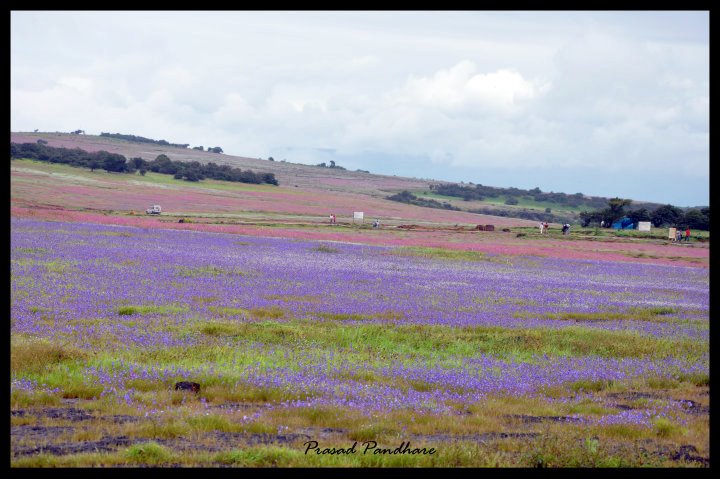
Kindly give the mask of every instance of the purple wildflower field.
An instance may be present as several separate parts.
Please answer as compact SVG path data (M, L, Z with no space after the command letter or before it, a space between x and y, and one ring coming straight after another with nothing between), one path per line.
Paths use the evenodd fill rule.
M79 361L60 365L52 372L22 369L11 372L12 395L56 394L66 398L78 397L66 385L85 388L82 398L117 404L139 416L164 415L166 406L147 391L168 389L178 380L197 380L210 395L201 399L206 408L222 403L221 390L237 399L263 402L267 407L242 420L260 422L276 411L339 410L370 418L401 412L434 417L461 416L491 398L518 397L542 400L543 404L594 403L604 407L600 412L566 414L569 422L599 427L616 424L652 429L662 417L684 427L692 417L687 402L678 398L650 399L641 407L609 409L606 391L624 392L661 385L709 382L709 270L705 268L534 257L478 255L463 261L438 257L426 250L157 229L15 219L11 223L11 340L33 338L88 353Z

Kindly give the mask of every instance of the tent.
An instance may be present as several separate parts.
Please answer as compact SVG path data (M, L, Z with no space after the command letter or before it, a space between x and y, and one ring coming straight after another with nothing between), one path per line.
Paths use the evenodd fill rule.
M618 220L612 224L612 228L617 229L634 229L634 222L631 218L623 217Z

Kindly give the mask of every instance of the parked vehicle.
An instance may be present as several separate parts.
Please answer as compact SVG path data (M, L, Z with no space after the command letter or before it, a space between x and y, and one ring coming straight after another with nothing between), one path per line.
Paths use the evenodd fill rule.
M161 214L161 206L159 205L153 205L152 207L147 209L146 212L146 214Z

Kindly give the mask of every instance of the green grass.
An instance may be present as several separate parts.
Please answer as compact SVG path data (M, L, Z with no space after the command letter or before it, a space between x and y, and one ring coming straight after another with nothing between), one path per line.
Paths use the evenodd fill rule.
M226 270L213 265L204 266L195 268L190 268L183 266L175 266L176 271L178 276L186 278L192 278L223 275L232 276L247 276L248 273L238 269Z
M125 451L125 455L129 461L136 464L151 465L157 465L169 462L173 458L174 454L165 447L155 442L146 442L148 443L136 444L130 447Z
M27 159L15 159L11 163L12 167L41 171L43 172L76 176L91 180L125 183L134 182L151 185L175 186L184 189L205 189L221 191L258 191L277 192L277 186L269 185L262 185L206 179L199 182L191 182L174 179L173 175L169 175L148 171L144 176L137 173L125 174L109 173L101 169L91 171L85 168L72 167L67 165ZM293 194L302 194L298 192L288 190L287 192Z
M455 327L440 325L409 325L392 322L399 316L391 312L375 315L332 314L326 316L326 321L295 319L274 320L268 316L255 321L214 320L197 322L190 328L210 336L250 340L260 343L293 347L298 344L310 343L320 351L354 350L358 361L404 357L409 361L416 359L451 360L457 357L478 357L485 354L522 360L530 360L537 355L564 356L594 356L624 358L661 358L680 355L690 358L699 357L707 348L707 342L685 338L659 338L626 331L610 331L573 326L558 329L483 327ZM371 319L384 319L390 322L364 323ZM283 310L276 310L270 316L280 314ZM157 356L169 361L171 357Z
M74 362L88 358L90 355L84 351L71 345L60 342L56 343L49 340L29 337L17 334L14 334L11 340L11 371L15 373L39 373L47 370L53 366L67 362Z
M182 313L188 311L188 308L184 306L164 305L125 305L117 308L116 310L118 315L125 316L155 314L169 315L173 314Z
M426 247L413 247L399 247L394 249L390 254L402 256L415 256L432 259L437 259L457 261L487 261L490 257L481 252L476 251L456 250L442 248Z
M65 274L76 271L77 262L73 261L56 260L44 261L39 261L32 258L20 258L16 259L11 259L11 262L19 266L32 266L37 265L43 267L48 273Z
M676 308L664 307L653 307L647 308L637 307L633 307L624 312L612 311L605 311L588 313L576 312L544 313L541 316L546 319L566 321L585 322L608 321L628 320L656 322L673 322L678 320L668 316L674 315L680 311ZM515 317L532 317L533 314L525 312L514 314Z
M311 248L311 251L314 251L328 253L336 253L340 252L340 250L326 245L319 245L319 246Z
M552 213L558 214L565 213L578 213L589 208L585 206L573 206L550 202L546 201L538 202L534 200L528 200L521 196L513 197L518 200L518 205L506 205L505 201L510 197L506 195L499 195L496 197L486 197L482 200L473 200L469 202L465 202L461 197L442 195L432 192L424 190L415 190L410 192L421 198L432 199L449 202L454 205L464 209L463 205L472 205L471 208L476 208L477 205L496 206L511 208L525 208L537 210L540 212L544 212L546 208L551 208Z

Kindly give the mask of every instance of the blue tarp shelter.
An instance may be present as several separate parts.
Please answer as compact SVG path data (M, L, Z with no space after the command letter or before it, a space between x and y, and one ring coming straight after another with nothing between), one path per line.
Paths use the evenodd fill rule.
M612 228L617 229L634 229L634 223L632 219L625 217L623 217L612 224Z

